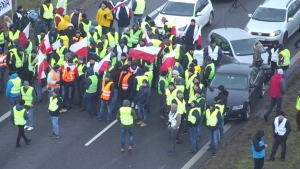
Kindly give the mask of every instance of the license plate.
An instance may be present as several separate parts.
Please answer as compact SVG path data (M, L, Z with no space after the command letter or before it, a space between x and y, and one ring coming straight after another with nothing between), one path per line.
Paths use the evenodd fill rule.
M265 38L263 37L257 37L257 40L261 41L265 41Z

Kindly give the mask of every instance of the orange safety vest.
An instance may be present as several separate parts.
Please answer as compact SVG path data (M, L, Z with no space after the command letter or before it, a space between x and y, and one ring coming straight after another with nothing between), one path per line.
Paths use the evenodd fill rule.
M0 57L0 67L5 66L3 67L7 67L6 60L6 55L1 54L3 55L1 56Z
M76 37L77 39L76 35L74 38L73 36L73 44L75 44L82 40L83 38L80 36L79 40L77 41Z
M66 82L70 82L74 81L75 77L75 73L74 70L71 69L68 73L67 69L63 69L62 74L62 79Z
M120 84L122 84L122 88L125 92L127 90L129 85L128 84L128 80L132 75L129 71L123 78L121 83L121 79L122 77L124 73L125 72L121 72L119 79L119 81L118 85L120 86Z
M110 99L111 90L110 92L111 83L112 84L114 83L110 81L111 82L108 82L105 86L105 81L106 83L105 79L102 83L102 90L101 99L106 100L104 101L109 101Z
M52 69L50 72L51 73L53 77L52 81L59 81L60 79L60 75L58 74ZM54 85L47 83L47 88L54 89L59 88L59 84L54 84Z

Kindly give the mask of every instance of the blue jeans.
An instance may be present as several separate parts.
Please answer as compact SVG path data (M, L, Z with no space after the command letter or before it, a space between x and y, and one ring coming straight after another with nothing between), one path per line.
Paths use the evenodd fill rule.
M163 95L160 95L161 99L159 100L161 100L159 108L159 113L160 115L164 115L164 112L165 104Z
M190 127L189 131L190 131L191 148L192 151L196 151L198 148L197 133L197 126L193 127Z
M87 104L87 94L85 93L83 97L82 101L81 105L82 103L82 108L86 109L88 105Z
M127 130L129 134L129 146L132 146L133 145L134 133L133 128L125 129L126 128L121 128L121 148L124 148L125 144L125 138Z
M202 130L202 125L204 117L205 116L200 116L199 121L199 123L197 127L197 136L198 138L201 134Z
M287 80L286 78L286 74L287 70L283 70L283 78L285 81L285 83L287 83L286 79Z
M266 116L268 117L273 109L275 105L277 105L276 114L276 116L280 113L281 109L282 102L282 98L271 98L271 104L268 108L265 114L265 116Z
M49 21L45 21L46 23L47 28L48 26L48 31L51 31L52 30L52 26L53 20Z
M117 104L118 100L117 101L118 97L118 90L116 89L114 89L114 94L112 98L110 106L111 106L111 110L113 110L117 107L114 106L119 104Z
M221 122L219 126L219 135L218 140L219 140L221 139L219 138L224 136L224 115L222 115L221 118L222 118Z
M281 159L285 159L286 151L286 140L283 140L279 138L273 138L272 146L272 150L270 156L271 159L275 159L276 152L279 146L280 144L281 146L281 150L282 148L281 155Z
M64 86L63 84L62 89L62 93L65 107L67 105L71 105L73 100L73 93L75 88L72 86Z
M217 129L211 130L213 129L208 129L210 130L211 140L211 145L214 150L217 150L218 146L218 140L219 130Z
M104 113L105 106L106 106L108 111L107 116L107 120L108 122L111 118L112 114L112 112L110 104L107 103L109 102L102 99L101 100L100 111L97 117L97 119L101 119Z
M28 111L28 119L26 121L26 125L30 127L33 127L33 114L34 108L29 108Z
M11 110L10 118L13 120L12 117L12 111L14 106L18 103L19 97L9 97L10 110Z
M76 84L76 88L78 93L79 100L78 103L81 104L82 104L83 97L85 92L83 91L85 91L84 88L84 83L82 79L78 80L77 80Z
M144 109L144 105L142 105L138 104L138 114L139 118L142 122L146 124L148 117L148 109Z
M42 100L42 82L39 83L38 80L35 80L34 83L34 87L37 94L37 99L35 100L39 101Z
M142 15L136 16L138 15L134 15L134 19L133 17L134 21L134 23L138 24L140 27L142 20L143 15L142 17Z
M59 117L57 116L50 116L52 122L53 128L53 134L58 135L59 135L59 127L58 123Z
M96 93L94 94L85 94L86 102L87 100L88 110L89 116L93 115L92 114L97 112L96 104L95 104L96 98L96 96L97 98Z

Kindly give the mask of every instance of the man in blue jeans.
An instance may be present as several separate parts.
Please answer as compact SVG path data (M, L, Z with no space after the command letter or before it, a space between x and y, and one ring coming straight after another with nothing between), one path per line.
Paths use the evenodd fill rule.
M59 95L59 89L54 89L50 98L48 110L52 124L53 128L53 133L49 136L54 139L58 139L59 137L59 127L58 123L60 111L62 109L63 105L63 100Z
M137 124L141 126L139 127L145 127L147 126L147 122L149 111L149 106L151 95L151 90L149 84L149 83L145 78L142 82L142 86L140 88L136 98L136 102L138 106L138 112L139 120L140 120Z
M10 78L11 79L7 82L6 93L6 97L7 97L9 101L10 107L11 113L13 108L18 102L19 98L21 94L20 95L21 84L21 80L18 75L17 73L13 72L9 72ZM12 118L12 117L12 113L10 117ZM12 120L14 119L10 119Z
M199 121L197 128L197 136L199 142L201 138L202 126L205 114L206 108L206 102L205 95L202 90L197 90L196 93L196 99L197 103L200 108L200 113L201 111Z
M265 121L268 122L268 117L273 109L275 105L277 105L276 116L280 113L281 109L282 101L282 96L285 94L286 90L286 83L283 77L283 71L282 69L278 69L276 74L271 78L270 83L270 90L271 104L268 108L264 116Z
M139 24L137 25L141 26L142 19L144 12L146 9L146 4L145 0L136 0L133 2L132 9L134 16L134 23Z
M87 77L85 81L84 89L85 91L84 96L86 99L86 100L88 107L88 114L87 118L91 118L93 117L93 113L96 114L97 108L96 110L96 105L98 86L98 78L94 72L92 68L88 68L86 72L86 75Z
M195 100L191 102L191 108L188 114L188 118L187 118L189 130L190 131L191 149L189 152L190 153L195 154L197 151L199 147L198 148L197 132L197 128L200 118L200 111L201 111L197 104L197 103Z
M219 130L219 126L222 119L220 111L217 109L216 109L214 105L210 105L208 109L206 111L206 125L210 131L211 137L211 142L210 146L212 146L207 150L213 152L213 154L215 154L218 148L218 144Z
M126 133L128 130L129 134L129 144L128 151L131 152L133 144L134 135L133 130L133 126L134 122L137 118L136 114L133 108L130 107L130 103L128 100L124 100L123 102L123 106L118 110L116 117L116 119L120 121L121 123L121 152L123 152L125 151L124 146L125 148L125 139Z

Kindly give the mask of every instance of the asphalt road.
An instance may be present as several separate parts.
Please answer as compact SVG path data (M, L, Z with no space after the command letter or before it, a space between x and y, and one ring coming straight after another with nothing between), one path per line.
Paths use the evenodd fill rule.
M1 142L0 147L0 169L13 169L22 168L26 169L81 168L104 168L121 169L130 168L137 169L141 168L150 169L166 169L181 168L194 156L188 153L190 146L189 135L181 136L183 143L176 146L177 156L168 158L167 153L170 147L169 136L163 121L158 118L158 108L159 102L157 92L153 91L150 111L149 122L146 128L135 127L135 136L133 152L129 154L120 152L120 126L118 122L107 129L104 133L88 146L84 145L101 131L109 125L105 122L85 118L86 112L78 112L79 109L75 106L68 112L60 116L60 138L56 140L51 139L49 136L53 130L47 110L46 94L43 95L43 102L35 105L34 118L34 130L26 132L27 137L33 140L31 145L26 145L22 142L22 147L18 149L15 148L15 141L17 134L17 128L13 126L11 121L5 120L0 123ZM252 13L263 0L251 1L240 0L248 11L245 12L243 8L233 9L227 13L232 1L214 0L215 19L213 25L202 29L202 34L205 40L209 31L215 28L228 27L235 27L244 28L248 20L247 14ZM246 122L237 121L230 127L221 141L221 145L225 143L236 131L243 127ZM211 157L211 153L195 154L195 161L191 168L199 168ZM163 4L166 0L151 0L150 4L148 0L147 9L146 13L150 13ZM6 113L9 109L8 101L3 94L0 97L0 116ZM299 31L294 36L290 38L287 46L290 50L293 57L298 51L292 46L292 42L299 36ZM204 128L203 137L200 143L200 148L209 142L209 136L206 128ZM267 92L265 98L261 99L254 107L252 113L258 113L265 101L267 96ZM94 18L99 4L96 4L86 12L89 18ZM288 77L292 74L298 66L297 63L288 70Z

